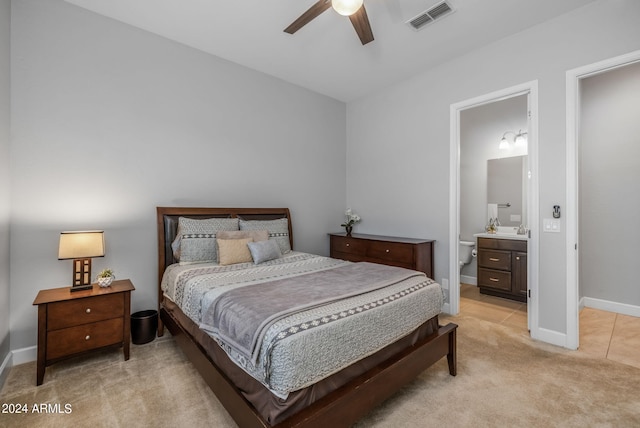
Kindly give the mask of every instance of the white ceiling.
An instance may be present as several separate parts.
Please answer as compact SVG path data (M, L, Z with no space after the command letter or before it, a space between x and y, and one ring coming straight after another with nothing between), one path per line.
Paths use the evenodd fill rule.
M329 9L293 35L282 32L285 28L318 0L65 0L76 5L276 77L319 93L347 102L412 76L438 64L587 4L595 0L448 0L454 12L416 31L404 23L442 0L364 0L375 41L362 46L349 20Z

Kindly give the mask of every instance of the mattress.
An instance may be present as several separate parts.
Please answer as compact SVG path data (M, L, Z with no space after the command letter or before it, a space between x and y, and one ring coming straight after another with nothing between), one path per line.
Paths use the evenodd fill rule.
M200 326L227 354L230 360L279 398L283 399L293 392L306 388L381 350L390 344L408 335L439 313L442 305L442 293L439 285L421 273L400 268L389 267L392 280L385 284L345 293L341 296L297 307L294 311L281 314L262 326L262 332L254 334L259 340L250 356L237 347L228 330L221 333L211 320L212 309L219 305L222 297L227 297L235 290L262 290L270 287L279 291L281 282L304 283L305 278L314 278L313 286L321 287L315 278L323 276L322 272L333 273L344 271L354 263L298 252L291 252L281 258L257 265L250 263L221 266L213 263L169 266L162 280L163 293L196 325ZM360 270L375 270L374 266L361 265ZM267 294L260 298L271 299Z

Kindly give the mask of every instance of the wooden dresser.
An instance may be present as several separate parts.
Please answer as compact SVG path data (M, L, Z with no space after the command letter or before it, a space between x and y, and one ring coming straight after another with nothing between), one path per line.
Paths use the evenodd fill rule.
M110 346L122 346L125 360L129 360L130 338L130 293L135 289L130 280L116 280L108 287L102 288L95 284L91 290L71 292L69 287L41 290L32 304L38 305L37 385L42 385L46 367L58 361L90 351Z
M434 279L433 273L434 257L433 240L395 237L361 234L353 233L350 237L343 233L330 233L330 257L351 261L364 261L402 267L422 271L430 278Z
M479 237L477 241L477 279L480 293L506 298L523 302L527 302L527 240L484 238Z

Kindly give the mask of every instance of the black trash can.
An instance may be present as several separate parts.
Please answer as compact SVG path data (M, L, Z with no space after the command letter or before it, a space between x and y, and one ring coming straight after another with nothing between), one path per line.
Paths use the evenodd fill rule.
M156 310L145 310L131 314L131 333L132 343L137 344L144 344L153 341L156 335L158 324L158 314Z

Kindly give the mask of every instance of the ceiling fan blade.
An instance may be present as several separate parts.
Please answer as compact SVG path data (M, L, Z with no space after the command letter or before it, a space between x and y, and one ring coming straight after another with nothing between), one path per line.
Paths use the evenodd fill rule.
M365 45L370 42L374 40L374 38L368 17L365 8L364 3L359 10L355 13L349 17L349 18L363 45Z
M293 34L318 16L329 8L331 7L331 0L320 0L312 6L291 24L283 31L287 33Z

